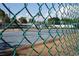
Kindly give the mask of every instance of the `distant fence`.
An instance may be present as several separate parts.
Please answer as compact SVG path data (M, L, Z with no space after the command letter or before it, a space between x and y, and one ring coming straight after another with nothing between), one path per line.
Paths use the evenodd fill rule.
M72 24L74 23L78 23L79 15L79 4L73 3L53 3L49 4L45 3L38 4L40 3L35 4L31 4L27 3L29 4L24 3L22 6L24 7L16 13L15 13L9 9L12 9L7 7L9 7L9 5L2 3L1 5L12 15L12 19L10 23L9 24L5 26L3 25L1 30L0 28L0 55L49 55L53 56L60 55L79 55L79 31L78 26L77 28L75 24L75 28ZM32 20L32 25L28 27L28 24L27 26L25 25L21 25L16 22L15 23L17 16L18 15L24 10L27 11L23 13L30 15L29 16ZM37 18L39 22L42 18L44 26L43 24L41 29L41 24L37 25L35 24L34 20L37 20ZM15 28L13 29L17 28L21 30L22 34L18 32L21 32L19 31L12 31L11 33L10 29L8 32L5 31L11 28ZM18 42L18 44L11 45L13 44L12 42ZM47 19L50 19L52 20L49 20L47 23ZM30 28L32 27L33 24L34 26L34 28ZM62 28L65 26L66 26L66 28ZM33 10L33 9L37 9L38 10ZM63 25L63 24L67 24L68 25ZM14 5L14 7L18 7L16 6ZM15 25L12 24L16 23L15 24ZM2 9L1 6L0 8ZM60 20L57 19L59 18ZM8 42L9 40L10 42ZM37 13L34 13L35 12ZM59 25L56 25L57 24ZM58 28L59 27L61 28Z
M12 24L9 28L8 26L8 29L18 29L19 27L15 24L13 26ZM30 25L24 24L26 25L18 25L22 28L28 28L32 26ZM4 29L7 25L4 24L0 26L0 29Z

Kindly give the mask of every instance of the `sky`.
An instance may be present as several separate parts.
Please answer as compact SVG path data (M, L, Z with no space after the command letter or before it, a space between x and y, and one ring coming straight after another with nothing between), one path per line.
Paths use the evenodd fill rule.
M56 11L57 11L57 15L60 19L62 14L60 13L60 11L59 11L59 7L62 13L64 13L64 10L66 11L67 14L67 9L64 8L62 5L59 6L59 4L56 4L54 3L54 8L53 8L50 11L52 17L56 17ZM7 3L5 4L15 14L19 11L24 7L24 4L23 3ZM34 16L39 12L39 6L36 3L30 3L27 5L27 7L29 11ZM21 17L26 17L28 19L31 18L27 11L26 11L26 9L23 10L22 12L19 13L16 17L17 19ZM46 16L48 15L48 10L45 4L41 7L41 12L43 16L46 18ZM10 15L8 16L13 17L13 15L10 14L7 10L2 4L0 4L0 7L2 10L5 11L5 13L10 14ZM38 17L38 16L34 19L38 21L43 21L44 19L41 16ZM46 5L50 8L52 7L52 4L49 3L49 4ZM40 5L42 5L40 4ZM65 5L63 4L63 5ZM54 9L55 8L55 10ZM57 10L55 11L55 10Z
M7 3L5 4L15 14L24 7L24 4L23 3ZM30 4L29 3L27 7L28 7L28 9L33 16L35 15L39 12L39 6L36 4L35 3L30 3ZM24 17L30 18L30 16L29 15L25 8L22 12L17 15L17 18L20 18L22 15ZM48 15L48 10L47 7L45 5L42 6L42 10L41 11L44 17L46 17ZM6 9L2 4L0 4L0 8L4 11L5 11L5 13L9 14L9 13ZM43 20L42 17L39 17L39 19L37 17L36 20L38 19L39 20L40 19L41 22ZM52 6L52 4L47 4L50 7ZM55 5L55 8L57 9L57 5ZM55 11L53 11L52 15L54 15L54 13ZM14 17L10 14L10 17ZM53 10L53 9L52 9ZM41 18L41 19L40 18Z

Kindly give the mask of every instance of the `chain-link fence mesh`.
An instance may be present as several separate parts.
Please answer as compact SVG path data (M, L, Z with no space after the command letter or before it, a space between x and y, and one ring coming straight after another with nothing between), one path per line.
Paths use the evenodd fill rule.
M6 4L2 3L1 5L0 3L1 12L0 10L0 17L2 20L2 22L0 22L0 55L53 55L51 56L60 55L78 55L79 53L79 47L78 40L79 42L78 38L79 34L78 34L79 32L78 27L79 29L78 25L79 19L79 4L74 3L70 4L72 3L48 3L50 4L46 3L44 3L38 4L40 3L31 4L33 3L29 4L25 3L21 5L19 3L19 6L15 4ZM24 17L30 21L24 21L25 23L18 22L17 17L20 17L20 15L24 15ZM7 13L8 13L9 17L8 20L10 17L10 22L5 20L7 18L5 17L4 19L4 12ZM18 19L20 20L23 18ZM3 13L2 10L4 11ZM17 12L15 11L18 10Z

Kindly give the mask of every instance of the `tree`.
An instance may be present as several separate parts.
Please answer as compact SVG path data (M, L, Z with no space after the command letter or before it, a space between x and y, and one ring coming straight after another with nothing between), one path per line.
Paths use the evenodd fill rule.
M17 23L21 23L15 18L16 19L12 18L11 19L11 20L15 20L13 24Z
M0 18L1 20L5 17L5 13L1 8L0 10Z
M74 23L79 23L79 18L76 18L74 19L73 20Z
M67 18L64 18L60 20L63 22L61 23L66 24L70 24L76 22L74 19Z
M0 19L1 19L3 23L10 23L10 18L9 18L7 13L6 15L4 11L0 9Z
M57 17L52 17L54 18L49 18L48 20L48 24L60 24L60 19Z
M33 21L30 17L29 22L30 23L34 22Z
M27 23L26 17L23 17L19 18L20 22L23 23Z
M34 23L37 22L33 19L34 20L30 19L29 18L29 23Z
M10 17L9 19L8 14L5 14L5 17L1 20L3 20L3 23L10 23Z

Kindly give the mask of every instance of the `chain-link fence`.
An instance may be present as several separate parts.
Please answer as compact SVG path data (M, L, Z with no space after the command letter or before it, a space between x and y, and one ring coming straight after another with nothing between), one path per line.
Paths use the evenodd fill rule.
M59 55L78 55L79 53L79 47L78 40L79 42L78 38L79 34L78 35L79 31L78 29L79 27L78 23L79 21L79 4L73 3L39 3L41 4L37 3L38 4L34 3L35 4L31 3L17 4L8 3L10 4L5 3L7 4L2 3L1 5L0 3L0 20L1 18L0 23L0 55L50 55L54 56Z

